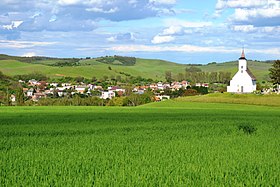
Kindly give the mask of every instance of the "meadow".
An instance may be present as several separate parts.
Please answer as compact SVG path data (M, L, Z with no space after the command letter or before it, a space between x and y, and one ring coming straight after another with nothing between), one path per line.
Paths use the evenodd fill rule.
M169 101L136 107L0 107L0 186L280 186L280 108L276 107L239 104L207 103L180 101ZM247 127L253 130L248 132Z
M104 75L111 76L125 76L119 73L122 72L126 73L136 77L139 76L146 78L151 78L155 80L165 80L165 71L171 71L173 76L177 75L179 73L185 73L185 69L190 67L189 65L181 64L155 59L143 59L137 58L136 64L132 66L109 65L96 61L95 59L83 60L80 61L81 66L48 66L57 61L45 60L32 63L28 63L22 62L15 60L0 60L0 70L6 75L12 76L25 74L37 72L43 73L49 77L54 78L66 76L75 77L82 76L90 79L94 76L98 78L103 78ZM200 66L194 66L199 68L205 72L230 72L232 77L237 71L238 66L237 62L231 62L212 64ZM248 66L252 71L259 81L268 79L268 70L271 66L271 63L267 63L254 61L248 61ZM110 66L111 70L108 67Z

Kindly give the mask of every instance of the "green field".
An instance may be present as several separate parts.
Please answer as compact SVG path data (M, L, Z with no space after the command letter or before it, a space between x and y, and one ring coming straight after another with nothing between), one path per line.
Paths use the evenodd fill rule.
M124 76L120 72L127 73L135 77L140 76L146 78L151 78L155 80L165 80L165 72L170 70L175 77L179 73L184 73L186 68L191 66L180 64L174 63L166 61L153 59L137 59L136 64L132 66L110 65L98 62L94 59L89 60L84 60L80 61L81 66L65 66L61 67L47 66L58 61L51 60L47 60L31 63L22 62L15 60L0 60L0 69L4 74L12 76L38 72L45 74L50 77L55 77L68 76L73 77L82 76L88 78L96 77L99 78L103 78L104 75L109 76L115 76L119 75ZM206 72L220 72L218 71L231 72L232 77L237 71L237 62L229 62L225 63L215 64L200 66L196 66ZM268 70L271 66L271 63L257 62L248 61L248 65L258 80L267 80L269 72ZM112 70L109 70L109 65Z
M130 108L122 107L0 107L0 186L159 186L280 186L280 108L278 107L237 104L209 103L204 103L177 100ZM251 132L239 127L249 127L255 130Z

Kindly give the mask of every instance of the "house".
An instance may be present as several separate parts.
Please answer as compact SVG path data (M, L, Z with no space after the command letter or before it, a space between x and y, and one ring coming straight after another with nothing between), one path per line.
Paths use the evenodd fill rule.
M249 69L247 65L247 60L245 57L244 48L242 52L240 59L239 57L238 71L234 76L230 82L230 86L227 87L227 92L236 93L251 93L254 91L256 91L256 79L255 77Z
M114 92L118 94L118 96L123 96L125 93L125 89L121 88L117 86L110 86L109 88L108 86L108 91Z
M23 80L18 80L19 83L25 83L25 81Z
M196 85L194 86L199 87L204 87L208 88L209 86L209 84L207 83L196 83Z
M164 86L162 82L158 82L157 85L157 86L159 90L163 90L164 88Z
M93 86L93 89L96 90L103 90L102 86L95 86L97 85Z
M158 88L157 84L152 84L149 86L151 90L157 90Z
M169 100L170 98L170 96L166 95L157 95L159 96L155 96L155 101L160 101Z
M26 92L27 97L32 97L35 92L36 91L32 88L30 88L27 92L27 94Z
M209 87L209 83L204 83L203 82L202 87L204 87L208 88Z
M185 89L189 86L189 82L187 81L182 81L181 83L182 85Z
M87 88L88 87L84 85L80 85L75 87L76 92L80 93L81 94L85 93L85 92Z
M32 100L35 101L37 101L42 98L46 98L48 96L44 93L38 92L40 93L34 93L33 97L32 95Z
M168 83L164 83L166 84L163 84L163 88L166 89L168 89L172 86Z
M182 88L182 84L179 82L173 82L171 85L172 90L180 90L178 89Z
M13 93L10 97L10 101L12 102L16 102L16 97Z
M103 99L113 99L111 98L115 97L115 95L116 95L114 91L102 91L101 94L100 98Z
M50 86L53 87L58 87L59 83L50 83Z
M38 81L34 80L36 79L32 79L28 81L29 85L34 86L38 85L39 84Z

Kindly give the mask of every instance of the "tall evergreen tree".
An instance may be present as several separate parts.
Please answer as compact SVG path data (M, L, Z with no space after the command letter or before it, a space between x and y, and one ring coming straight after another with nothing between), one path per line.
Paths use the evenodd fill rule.
M272 66L273 67L269 69L270 73L269 75L272 83L275 85L280 85L280 60L276 60Z

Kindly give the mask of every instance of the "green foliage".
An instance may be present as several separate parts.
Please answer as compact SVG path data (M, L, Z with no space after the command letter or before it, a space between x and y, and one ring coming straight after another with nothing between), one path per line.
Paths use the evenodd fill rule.
M273 67L269 69L270 73L269 75L272 83L276 85L279 85L280 83L280 60L276 60L276 62L275 60L272 66Z
M24 105L24 95L22 86L19 84L18 83L18 88L16 90L16 103L19 107L20 106Z
M78 95L75 95L71 98L66 98L68 97L62 98L46 98L40 99L37 103L37 105L42 106L104 106L109 101L101 99L98 97L92 96L94 97L82 97Z
M124 97L116 97L108 101L107 106L123 106L127 103L125 103L126 98Z
M154 96L152 92L146 92L143 94L131 94L128 96L124 98L123 103L124 106L137 106L149 103L153 101L154 100Z
M200 68L193 66L190 67L185 69L186 72L201 72L202 70Z
M49 66L59 61L66 61L66 59L58 59L38 61L32 63L25 63L18 61L14 59L6 60L0 60L0 71L9 76L24 74L29 74L39 70L43 74L47 75L47 76L52 78L69 77L73 77L82 76L86 78L90 79L94 76L99 79L106 75L110 77L112 75L117 76L120 72L124 72L128 75L136 77L139 76L144 77L142 78L164 81L165 79L165 71L171 71L173 76L172 78L175 79L179 73L185 73L185 69L191 66L197 67L201 69L203 73L207 74L211 72L230 72L232 77L237 71L237 62L220 63L209 65L201 65L199 66L194 64L190 65L182 64L178 64L166 61L161 60L149 59L136 59L137 62L132 66L118 65L114 67L110 65L113 69L113 71L108 70L108 64L98 62L97 59L83 60L77 59L81 65L79 66L62 66L64 67L56 66ZM271 68L272 63L256 62L248 61L248 65L250 69L259 81L264 80L269 80L269 73L268 69ZM188 80L193 80L186 74L184 78ZM121 64L117 60L114 63L118 62L117 64Z
M29 57L24 57L12 56L1 54L0 55L0 60L16 60L21 62L30 63L45 63L45 61L54 61L54 62L50 64L62 64L67 65L69 63L74 63L72 64L79 62L80 59L76 58L61 58L43 57L39 56ZM48 66L48 63L47 64Z
M168 82L172 82L173 78L172 80L172 72L170 71L166 71L165 74L165 80Z
M47 76L43 74L40 72L34 72L32 73L31 73L23 75L18 75L14 76L14 79L18 80L22 80L27 81L33 79L37 80L38 81L44 81L48 80Z
M49 65L51 66L61 66L59 67L68 66L80 66L79 62L74 59L69 59L71 60L59 61L52 64Z
M208 88L206 87L202 87L192 86L192 89L197 90L198 93L204 95L204 94L208 94Z
M251 125L240 125L239 124L238 129L241 130L246 134L250 135L256 132L257 130L257 128Z
M184 94L183 96L191 96L198 95L198 93L196 89L187 89Z
M97 61L102 63L116 65L131 66L135 65L136 61L136 59L137 58L133 57L115 56L117 55L113 56L111 56L101 57L96 59Z
M280 182L279 172L280 168L279 151L280 134L278 121L280 109L276 107L260 107L244 105L214 104L166 101L157 103L151 105L132 108L116 107L0 107L0 186L277 186ZM238 130L236 124L249 124L258 129L256 135L249 136Z

